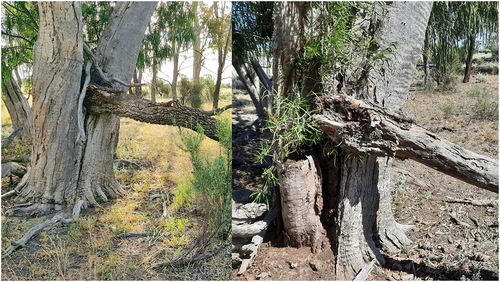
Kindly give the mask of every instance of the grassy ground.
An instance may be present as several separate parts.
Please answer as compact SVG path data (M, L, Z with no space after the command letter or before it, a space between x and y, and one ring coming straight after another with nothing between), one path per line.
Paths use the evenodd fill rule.
M121 198L84 211L78 222L65 225L55 225L37 235L22 249L10 256L2 257L2 280L229 280L231 275L228 238L209 237L217 227L210 224L205 211L206 206L195 196L187 196L193 169L188 154L180 148L182 143L178 128L141 123L125 118L121 120L120 136L115 159L128 161L115 166L115 175L126 191L125 195ZM18 218L4 217L2 208L2 249L6 248L12 240L17 240L31 227L40 222L45 218ZM220 152L220 144L206 137L201 146L201 155L213 160ZM210 259L194 263L170 266L165 263L223 249ZM146 237L121 238L117 236L124 232L151 233ZM223 89L221 107L231 103L230 89ZM2 194L10 188L7 177L2 182ZM2 124L7 123L6 111L2 107ZM169 195L152 201L150 196L156 194ZM220 118L229 118L232 112L226 111ZM211 103L204 103L203 109L211 109ZM182 188L185 194L178 192ZM10 203L3 203L5 208Z

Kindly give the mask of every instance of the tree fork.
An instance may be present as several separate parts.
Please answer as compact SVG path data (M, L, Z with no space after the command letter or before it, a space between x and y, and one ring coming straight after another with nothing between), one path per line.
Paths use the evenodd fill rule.
M458 146L417 125L413 120L407 118L400 114L391 112L377 105L342 94L332 96L324 96L316 99L316 105L319 110L316 116L318 127L343 149L351 153L370 154L381 156L392 156L402 159L410 158L425 165L473 185L493 192L498 193L498 161L490 157L478 154Z

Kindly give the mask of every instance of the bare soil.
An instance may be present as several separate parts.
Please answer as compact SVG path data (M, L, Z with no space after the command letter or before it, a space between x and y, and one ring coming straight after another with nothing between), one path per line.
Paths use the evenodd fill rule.
M376 265L367 280L498 280L499 265L498 254L498 194L475 187L410 160L395 160L394 171L393 212L398 223L414 225L406 234L413 243L396 252L384 254L387 263L383 266ZM498 106L498 75L475 75L468 84L457 82L447 88L436 88L426 92L416 79L410 91L409 99L403 110L419 124L448 140L475 152L498 158L498 115L486 119L477 113L486 110L480 107ZM334 254L326 244L320 253L313 255L309 247L295 248L282 246L271 228L250 268L239 277L233 268L233 280L333 280ZM264 137L260 135L247 142L233 147L233 190L244 188L255 190L261 185L260 170L249 168L249 163L253 163ZM245 131L245 124L241 125L235 118L239 113L248 117L252 112L251 99L241 91L235 91L233 98L233 140ZM492 205L484 206L449 202L449 197L461 199L495 200ZM478 99L486 99L485 105L478 103ZM249 123L254 120L247 118Z

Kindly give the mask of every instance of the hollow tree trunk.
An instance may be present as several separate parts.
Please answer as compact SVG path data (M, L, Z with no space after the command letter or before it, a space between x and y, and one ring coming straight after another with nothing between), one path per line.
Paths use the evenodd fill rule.
M5 97L3 100L11 118L12 124L15 131L22 128L20 135L22 140L32 142L33 132L33 113L26 99L18 85L13 78L10 78L6 85Z
M286 233L285 244L296 247L311 246L315 253L319 248L319 240L321 235L326 234L320 220L320 215L323 207L321 171L319 169L319 165L313 156L307 156L306 158L297 160L287 159L285 163L277 166L280 183L281 207L284 228Z
M103 200L117 196L123 191L114 177L112 161L118 139L119 117L110 114L86 115L87 144L77 145L76 141L78 132L77 119L77 109L83 65L83 44L80 2L39 2L40 26L38 41L34 48L35 54L33 77L34 101L33 107L34 117L34 140L30 174L26 185L20 190L20 196L36 204L32 211L42 213L54 207L59 208L66 204L71 205L81 198L84 202L84 206L97 204L96 198ZM101 67L107 76L112 76L123 81L130 81L132 76L143 35L156 4L151 2L140 3L118 2L98 45L96 56ZM57 32L52 28L57 25Z

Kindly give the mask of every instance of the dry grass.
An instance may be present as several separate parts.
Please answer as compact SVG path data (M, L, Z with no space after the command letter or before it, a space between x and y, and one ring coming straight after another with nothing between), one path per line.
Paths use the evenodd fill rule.
M178 127L144 124L125 118L121 120L120 137L116 154L118 159L126 159L137 163L141 168L115 168L115 175L127 192L123 197L93 209L85 211L78 222L66 225L56 225L34 237L25 248L16 252L11 256L2 258L2 280L197 280L229 280L231 272L228 252L222 253L209 260L183 266L153 269L154 265L183 257L199 238L207 237L205 226L207 219L201 216L200 209L192 199L179 197L167 210L167 217L163 217L163 199L149 200L152 194L175 193L178 185L183 185L192 179L192 166L189 159L189 154L178 147L181 143ZM30 228L44 219L32 219L6 218L2 217L2 245L4 249L11 241L18 239ZM219 153L220 147L218 142L205 138L201 147L201 153L209 159L214 159ZM142 233L151 232L154 236L123 239L116 236L125 232ZM211 245L205 250L196 247L191 254L200 251L210 251ZM221 106L231 103L230 99L220 101ZM226 111L221 118L231 117L230 111ZM212 103L204 103L203 108L210 109Z

